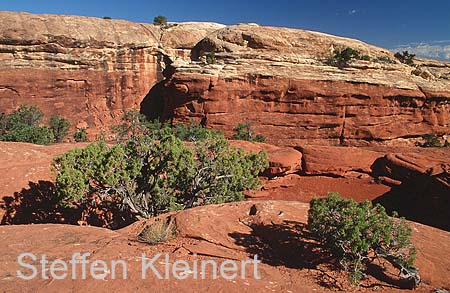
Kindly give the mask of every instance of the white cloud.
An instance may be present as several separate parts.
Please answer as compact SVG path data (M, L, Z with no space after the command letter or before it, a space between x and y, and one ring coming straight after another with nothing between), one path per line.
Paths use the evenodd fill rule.
M353 15L357 13L357 10L355 9L353 9L349 11L348 12L349 15Z
M450 40L440 40L438 41L434 41L427 43L412 43L404 45L401 45L393 49L391 49L395 52L400 51L407 51L416 54L417 56L434 59L442 60L446 61L450 61Z

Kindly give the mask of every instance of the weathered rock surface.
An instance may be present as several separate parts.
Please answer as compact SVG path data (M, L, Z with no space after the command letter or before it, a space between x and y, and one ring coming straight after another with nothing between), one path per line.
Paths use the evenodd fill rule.
M390 211L395 211L411 220L429 225L450 231L450 224L448 212L450 209L450 149L446 148L431 148L428 149L404 151L398 150L387 155L377 160L372 167L373 171L373 176L377 177L384 183L394 185L391 190L374 201L380 203Z
M169 216L176 221L179 232L178 237L166 243L154 246L136 242L136 236L147 223L139 222L122 230L114 231L99 228L62 225L36 225L0 226L3 248L0 264L0 291L15 291L59 292L69 289L73 291L106 291L145 292L152 290L163 292L194 290L198 292L225 291L254 292L290 291L295 292L349 291L355 289L346 285L346 276L335 269L321 253L317 245L304 230L307 217L308 204L280 201L260 201L235 203L195 208L170 215L162 215L161 220ZM212 280L211 272L207 271L204 279L195 280L191 276L184 280L159 280L149 271L146 279L142 279L142 254L146 255L148 261L158 253L169 254L169 270L176 260L185 260L192 266L194 261L214 260L221 264L225 259L244 260L251 258L256 254L262 262L257 268L262 280L254 280L253 271L246 270L246 279L237 278L233 282L222 278ZM422 280L419 290L425 292L449 287L448 270L450 266L450 248L444 244L450 242L450 233L412 222L412 240L417 249L416 265L420 268ZM68 262L74 253L90 253L88 267L96 260L104 260L108 265L103 279L94 280L88 270L86 280L81 280L81 266L77 265L76 280L71 279L71 265L68 266L69 277L59 281L51 277L49 271L44 272L49 278L44 280L41 275L40 264L36 262L40 274L32 281L18 280L17 270L24 270L18 263L18 256L24 252L33 253L39 258L44 254L49 262L58 259ZM387 267L392 274L370 274L357 291L363 291L400 292L393 268ZM125 260L127 271L127 280L122 280L122 267L118 264L114 281L112 277L111 261ZM154 264L157 270L164 273L164 256ZM101 274L101 268L97 265L97 272Z
M183 49L191 48L208 33L223 26L209 23L181 24L166 30L158 26L125 21L73 16L49 15L40 15L0 11L0 112L10 112L22 104L34 104L39 106L47 116L56 113L69 119L73 126L88 127L92 136L102 130L108 131L110 126L116 124L121 118L124 111L132 108L139 109L142 100L156 82L162 79L162 71L168 59L164 56L173 54L173 60L179 55L183 58ZM164 46L170 46L171 50L164 51Z
M172 64L172 75L165 85L165 91L157 97L148 97L160 103L164 100L164 117L184 122L194 119L208 126L221 129L230 135L237 122L250 122L255 130L268 138L268 142L277 145L297 146L305 143L365 145L370 144L410 144L425 133L449 134L450 116L450 84L449 80L450 64L432 61L417 61L418 69L400 63L386 50L354 40L313 32L283 28L263 27L252 25L238 25L224 28L210 34L196 45L192 51L192 58L202 60L210 52L215 52L216 64L208 64L204 61ZM335 48L353 47L374 60L378 58L389 58L393 62L375 61L353 61L348 68L339 68L326 65L324 61Z
M210 127L223 129L228 135L238 122L248 121L273 144L295 146L308 142L317 142L321 144L409 144L424 133L449 133L450 64L420 59L416 68L397 63L378 61L354 61L345 69L325 65L324 60L337 48L352 47L373 58L394 58L388 51L354 40L313 32L292 29L241 25L225 27L214 23L182 23L165 27L114 20L83 17L0 12L0 110L7 113L24 103L39 105L47 115L55 113L69 118L73 126L89 127L92 136L102 130L108 131L110 126L117 123L124 110L141 107L150 116L161 116L179 121L197 120ZM217 64L206 64L204 57L209 52L216 52ZM142 101L152 87L163 78L163 72L170 80L154 88L141 106Z
M286 147L279 147L264 143L257 143L246 141L234 140L230 142L231 146L242 149L247 152L255 152L266 151L269 164L269 168L263 174L269 177L282 176L289 174L298 172L302 170L302 153L292 148Z
M327 175L347 177L362 176L362 174L371 174L371 167L376 160L384 155L384 153L363 148L351 147L344 147L314 146L308 145L299 148L303 155L304 165L304 173L308 175Z

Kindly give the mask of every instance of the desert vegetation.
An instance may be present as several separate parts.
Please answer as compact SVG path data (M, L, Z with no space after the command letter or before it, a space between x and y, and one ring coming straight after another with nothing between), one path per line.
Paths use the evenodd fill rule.
M32 106L22 105L10 114L0 113L0 141L27 142L36 144L47 145L56 142L62 142L67 135L70 124L67 120L54 114L50 119L50 127L43 125L43 121L44 113L36 106Z
M414 62L413 60L415 56L415 54L412 54L407 51L402 51L404 52L399 52L395 53L394 57L398 59L401 62L410 66L414 66Z
M56 181L56 195L59 203L64 206L85 206L88 211L97 205L118 207L138 218L148 218L167 212L202 205L235 201L243 199L242 191L257 188L259 184L258 174L269 165L265 153L245 153L239 149L232 148L225 137L217 132L207 130L199 126L180 126L171 128L163 124L151 123L152 129L118 127L129 135L126 139L110 147L103 141L92 143L84 149L75 149L55 159L54 168L57 174ZM125 118L137 119L136 112L131 115L125 115ZM188 147L182 140L190 140L194 144ZM137 135L138 130L148 134Z
M426 134L422 136L422 137L424 141L423 143L418 143L419 146L424 147L450 147L450 142L443 137L440 137L434 134Z
M348 47L344 49L336 49L331 57L329 57L326 61L327 65L335 66L340 68L344 68L349 66L349 63L353 60L359 60L363 59L361 54L358 50ZM370 60L369 56L364 55L364 59L362 60Z
M243 140L255 142L265 142L265 138L264 136L260 134L256 134L252 127L249 123L240 123L233 129L235 133L232 138L235 139L239 140Z
M368 200L360 203L353 200L341 198L338 193L331 193L328 197L312 199L310 203L310 209L308 213L308 228L317 240L322 244L323 248L337 258L340 268L347 272L349 279L352 283L357 284L364 278L367 265L379 259L387 260L394 267L399 270L399 276L407 281L411 288L417 287L420 282L418 271L414 266L415 254L415 249L410 240L411 229L404 219L390 218L383 207L379 205L373 206Z
M87 133L85 128L78 128L73 135L73 138L75 142L86 142L88 141L87 137Z
M156 25L162 26L167 24L167 17L162 15L159 15L154 17L153 24Z
M161 243L166 242L176 237L177 232L175 222L169 218L168 220L164 220L158 219L151 224L146 225L138 236L138 240L151 245L155 245Z

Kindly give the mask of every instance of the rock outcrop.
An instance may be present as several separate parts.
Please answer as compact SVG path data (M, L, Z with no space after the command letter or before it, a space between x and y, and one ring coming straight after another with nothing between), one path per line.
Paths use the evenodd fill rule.
M140 109L151 118L162 117L176 122L197 121L208 127L222 129L229 135L237 123L246 121L252 124L256 131L266 136L269 143L281 146L297 146L306 143L359 145L380 144L410 144L426 133L449 134L450 63L418 59L414 68L400 63L386 50L355 40L314 32L283 28L264 27L253 24L228 26L212 23L179 23L163 27L126 21L73 16L39 15L2 11L0 15L0 112L10 112L23 103L38 105L48 115L55 113L68 118L73 126L88 127L92 136L102 130L106 131L120 119L124 111L131 108ZM352 46L372 61L354 60L345 68L329 66L325 61L335 50Z
M22 104L37 104L47 116L55 113L68 118L73 126L87 127L92 135L102 130L108 131L110 126L116 124L121 118L124 111L132 108L139 109L142 100L154 84L161 80L165 62L170 62L170 58L190 56L183 51L191 48L208 33L224 26L216 24L204 23L174 25L168 28L125 21L74 16L46 15L0 11L0 112L10 112ZM164 50L165 46L170 46L171 50Z
M207 126L224 130L229 135L238 122L250 122L255 130L268 138L268 142L278 145L296 146L306 143L362 145L385 144L389 145L410 144L422 135L428 133L444 134L450 131L450 64L435 61L417 60L417 68L401 64L386 50L354 40L314 32L284 28L262 27L255 25L238 25L224 28L210 34L196 45L192 51L193 63L173 63L171 74L159 96L147 98L165 102L163 116L181 122L195 120ZM327 65L326 60L338 48L352 47L365 55L372 61L354 60L345 69ZM210 65L205 61L208 55Z

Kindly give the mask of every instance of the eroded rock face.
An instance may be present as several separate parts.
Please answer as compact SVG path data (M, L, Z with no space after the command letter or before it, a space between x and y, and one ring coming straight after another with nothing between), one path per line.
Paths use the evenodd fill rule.
M418 69L396 62L392 54L381 48L368 45L359 41L313 32L283 28L261 27L253 25L239 25L224 28L210 34L196 45L192 51L192 59L201 61L188 64L175 62L172 66L173 76L165 83L164 100L164 117L183 122L193 119L207 126L224 130L229 135L235 125L240 122L250 122L255 130L268 138L268 142L278 145L296 146L306 143L363 145L384 144L392 145L411 144L420 136L427 133L445 134L449 132L450 118L450 83L448 78L450 63L417 61ZM324 61L335 49L351 47L374 60L379 58L391 61L354 61L346 68L339 68L327 65ZM209 52L215 52L216 64L208 64L204 61Z
M186 49L191 48L208 33L223 26L206 23L188 24L181 24L168 28L119 20L112 20L84 17L52 15L40 15L0 11L0 112L10 112L22 104L38 105L48 117L55 113L69 119L73 126L87 127L92 135L102 130L108 131L110 126L118 123L124 111L132 108L139 109L142 100L156 82L163 78L162 73L166 62L188 54L182 52Z
M92 129L105 127L114 123L113 120L119 119L125 109L137 108L140 101L157 79L158 56L156 51L160 29L151 25L132 23L126 21L110 20L82 17L50 15L37 15L22 13L0 12L0 109L6 113L24 103L38 105L48 116L55 113L68 118L72 125L86 125Z

